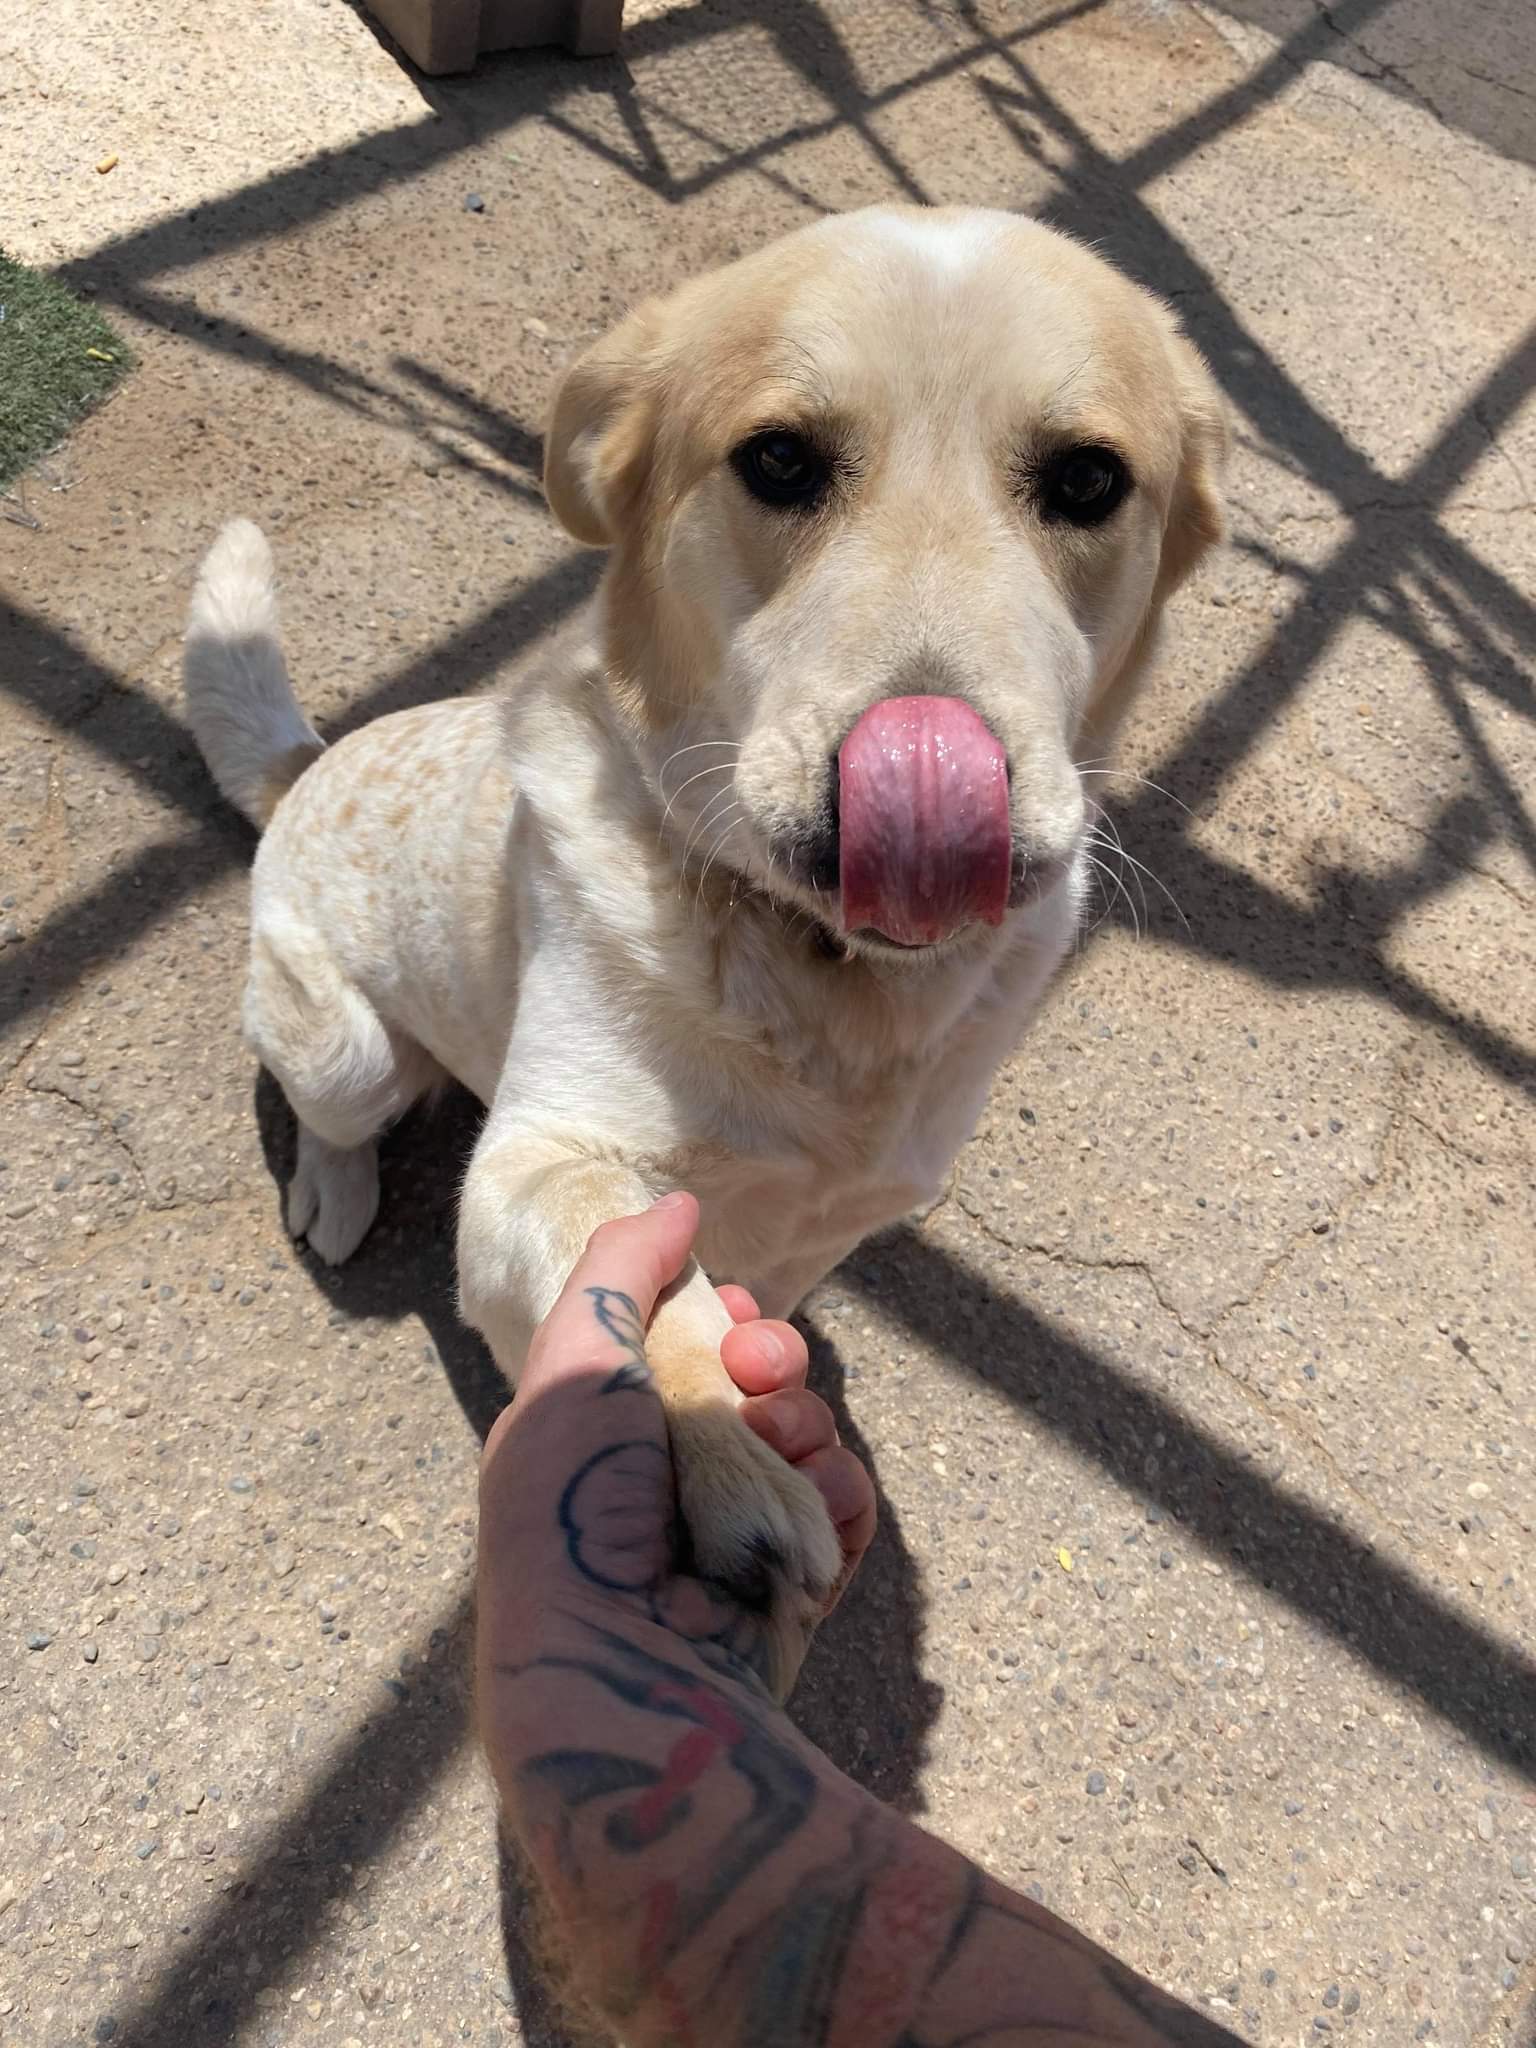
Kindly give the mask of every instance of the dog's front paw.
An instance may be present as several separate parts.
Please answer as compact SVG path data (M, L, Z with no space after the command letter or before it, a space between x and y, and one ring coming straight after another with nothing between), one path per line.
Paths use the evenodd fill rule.
M793 1685L812 1633L824 1613L842 1568L841 1546L816 1486L756 1436L724 1401L668 1410L668 1419L681 1513L690 1538L696 1572L741 1608L760 1619L764 1630L763 1676L777 1697L786 1698Z

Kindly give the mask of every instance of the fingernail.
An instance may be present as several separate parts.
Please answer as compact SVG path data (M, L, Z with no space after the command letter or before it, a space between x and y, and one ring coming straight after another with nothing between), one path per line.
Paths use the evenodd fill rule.
M761 1362L768 1366L776 1366L783 1362L784 1348L780 1339L768 1330L757 1330L753 1336L754 1347Z
M657 1199L652 1206L655 1210L667 1210L679 1208L688 1198L685 1193L678 1191L673 1191Z

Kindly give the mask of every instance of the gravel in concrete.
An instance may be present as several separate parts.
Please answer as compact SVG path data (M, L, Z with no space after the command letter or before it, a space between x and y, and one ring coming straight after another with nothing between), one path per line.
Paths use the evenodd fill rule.
M796 1702L802 1723L860 1778L1253 2040L1529 2048L1536 1934L1532 1200L1533 894L1533 65L1528 11L1513 0L1042 4L638 5L619 61L498 58L468 81L416 80L349 6L82 0L68 20L25 0L5 20L7 248L87 289L131 333L144 367L27 493L37 527L0 526L0 980L0 1308L5 1471L0 1672L0 2039L18 2047L554 2041L465 1719L475 1444L499 1397L452 1311L452 1206L474 1113L453 1100L391 1139L378 1229L340 1275L294 1253L279 1221L292 1132L237 1037L248 834L217 802L175 714L177 644L194 560L223 516L246 511L274 531L302 693L328 727L492 681L592 587L537 500L537 427L558 365L635 297L822 211L899 194L1045 210L1175 298L1234 401L1233 544L1184 596L1110 807L1133 867L1106 853L1104 916L1012 1065L938 1207L853 1260L809 1305L822 1385L879 1474L886 1521L865 1575L818 1644Z

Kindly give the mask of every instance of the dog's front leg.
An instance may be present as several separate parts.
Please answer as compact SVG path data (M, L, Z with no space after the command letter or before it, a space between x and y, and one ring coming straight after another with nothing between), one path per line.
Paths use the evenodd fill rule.
M645 1342L645 1360L665 1408L682 1511L698 1573L767 1621L765 1678L781 1697L788 1693L841 1564L837 1538L816 1489L765 1445L735 1413L740 1397L721 1364L720 1343L731 1319L705 1275L693 1261L657 1310ZM487 1133L471 1164L462 1196L458 1244L461 1311L486 1339L501 1370L515 1385L534 1329L551 1307L591 1235L606 1220L643 1210L658 1191L625 1165L592 1158L538 1135Z

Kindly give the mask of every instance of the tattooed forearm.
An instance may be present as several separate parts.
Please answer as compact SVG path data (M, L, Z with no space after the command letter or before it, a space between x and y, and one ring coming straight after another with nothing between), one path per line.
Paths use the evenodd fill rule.
M706 1853L691 1861L687 1873L650 1898L638 1960L644 1969L666 1969L685 1945L700 1938L770 1856L800 1828L811 1807L815 1787L810 1769L778 1732L764 1726L756 1699L734 1700L708 1675L651 1654L620 1635L594 1627L594 1656L545 1658L542 1669L580 1675L614 1695L635 1713L685 1723L654 1766L619 1755L564 1750L534 1755L521 1770L526 1787L557 1793L556 1821L601 1801L603 1847L623 1856L640 1856L691 1824ZM711 1784L711 1812L698 1812L692 1793L721 1764L739 1783L725 1789ZM614 1794L637 1789L635 1797L615 1801ZM713 1839L722 1819L728 1821L722 1840Z
M580 1719L593 1692L618 1704L635 1755L565 1746L534 1751L519 1771L520 1832L557 1853L559 1890L587 1924L572 1946L590 1962L580 1987L632 2043L827 2042L843 1978L842 1955L858 1926L870 1838L884 1817L859 1794L844 1802L820 1796L815 1759L753 1682L739 1683L604 1628L586 1623L581 1648L496 1673L525 1691L557 1691L567 1717Z
M601 1364L566 1394L582 1447L534 1488L551 1577L529 1627L522 1605L502 1641L533 1642L517 1663L496 1655L496 1622L482 1644L480 1710L507 1813L560 1931L574 1989L634 2048L1058 2048L1241 2048L1221 2027L1160 1994L1088 1942L862 1792L798 1735L754 1673L766 1647L761 1612L695 1574L677 1502L664 1418L645 1362L643 1321L630 1295L594 1285L585 1294L602 1339ZM552 1513L563 1546L549 1545Z
M802 1743L780 1712L754 1690L697 1665L686 1646L574 1621L571 1650L497 1672L517 1689L555 1701L561 1727L602 1726L602 1743L538 1746L523 1760L517 1782L524 1836L557 1849L560 1893L584 1924L573 1945L590 1960L584 1988L631 2045L693 2043L719 2048L1015 2048L1070 2039L1090 2048L1241 2048L1225 2028L1158 1993L1090 1943L869 1799Z

